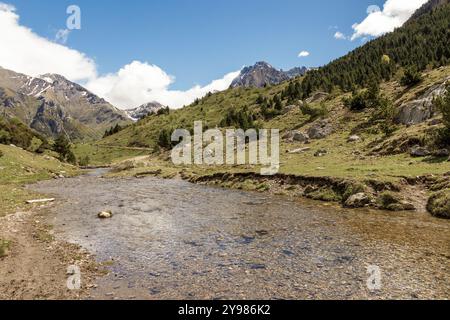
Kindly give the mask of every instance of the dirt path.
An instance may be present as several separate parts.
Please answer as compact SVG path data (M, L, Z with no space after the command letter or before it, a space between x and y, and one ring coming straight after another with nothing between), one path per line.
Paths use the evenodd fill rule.
M98 270L91 257L77 246L54 240L51 228L43 223L48 208L41 208L28 212L20 212L0 218L0 238L9 240L11 244L6 257L0 258L0 299L7 300L64 299L80 299L88 297L88 288L92 286L92 281ZM81 290L68 290L67 281L70 276L67 269L71 265L80 267L81 275Z

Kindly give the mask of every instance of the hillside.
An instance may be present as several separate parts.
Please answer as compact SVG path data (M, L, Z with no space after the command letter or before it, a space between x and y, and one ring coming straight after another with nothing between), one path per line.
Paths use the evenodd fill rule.
M5 117L16 117L31 128L48 137L56 137L62 134L66 134L72 139L79 140L100 138L106 130L118 124L126 124L130 122L126 114L77 84L69 81L60 75L48 74L37 77L31 77L8 70L0 68L0 113Z
M75 174L78 169L70 165L62 163L55 158L47 155L40 155L26 151L21 148L12 146L8 146L0 144L0 188L2 192L0 194L0 217L15 210L25 205L25 200L31 200L37 196L27 190L23 186L27 184L42 180L49 179L63 175L67 177Z
M151 158L119 166L127 174L139 174L147 172L158 172L164 176L181 175L195 181L244 188L258 187L277 193L289 193L288 187L297 190L298 194L321 200L345 202L349 192L339 188L349 179L352 185L360 183L358 190L365 190L374 200L373 205L385 208L382 204L383 191L399 192L397 205L390 207L399 209L412 208L424 210L426 201L433 191L448 190L448 175L450 171L448 130L446 136L442 134L445 130L442 114L434 101L445 94L450 78L447 50L442 51L441 59L423 57L418 44L412 47L407 46L409 54L416 52L421 57L414 60L414 55L396 56L388 48L375 54L374 48L381 47L394 39L403 39L404 43L414 44L417 39L430 36L427 30L417 31L428 24L427 29L440 33L442 25L449 22L448 10L450 6L446 5L424 14L394 32L367 44L346 56L317 71L310 71L305 77L284 82L279 85L254 88L238 87L210 95L180 110L172 111L168 114L151 115L117 133L98 142L95 146L78 149L80 156L92 152L92 148L98 148L93 162L102 163L106 159L114 163L115 159L105 155L114 150L146 150L152 154ZM280 175L297 176L302 187L278 184L285 176L262 180L256 176L217 179L217 174L248 174L256 172L259 168L252 166L206 166L178 167L171 164L167 151L171 146L169 139L171 132L178 128L192 130L194 121L203 120L205 130L209 128L278 128L283 134ZM389 76L378 84L376 78L368 76L366 88L356 89L351 94L336 88L331 93L316 91L303 100L298 99L304 95L303 88L311 79L324 75L321 81L327 81L325 74L330 74L337 81L348 78L349 72L364 73L357 67L365 60L365 68L376 68L382 65L383 52L390 52ZM411 65L420 65L425 58L428 69L415 73L407 68ZM353 88L358 83L364 84L364 78L350 78ZM323 187L324 180L331 186Z
M33 143L41 143L47 140L41 135L30 129L24 124L19 120L15 118L4 118L0 115L0 144L4 144L7 145L12 144L22 148L27 149L31 148Z
M449 20L450 14L449 0L443 1L433 1L425 5L418 13L415 18L410 20L402 27L393 32L372 41L361 47L321 68L309 72L301 82L301 89L298 93L299 98L308 96L316 90L321 90L329 92L337 88L346 91L350 91L356 87L367 87L371 81L389 80L402 68L413 68L420 71L429 68L434 68L448 64L450 60L450 48L447 43L450 36Z

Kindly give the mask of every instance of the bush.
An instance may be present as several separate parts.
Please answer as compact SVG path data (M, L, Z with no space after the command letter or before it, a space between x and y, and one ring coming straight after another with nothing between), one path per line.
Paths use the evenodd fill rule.
M72 164L76 164L76 158L71 149L70 143L68 139L67 139L65 135L60 135L55 141L53 147L53 151L57 152L59 155L59 160L62 161L67 161L67 162Z
M116 125L105 132L103 138L105 138L113 135L123 130L125 128L123 127L122 127L118 124L116 124Z
M322 104L318 107L314 107L306 103L305 102L301 108L301 110L304 115L308 115L310 116L310 120L314 120L321 117L325 117L328 113L328 109L325 104Z
M409 69L406 69L404 74L400 81L400 84L404 86L410 87L414 86L418 84L422 81L422 76L416 69L412 68L407 68Z
M79 160L79 165L83 167L88 166L90 162L90 159L88 155L84 156L86 157L81 158L80 162Z
M5 130L1 129L0 132L0 144L10 144L11 142L11 136L9 132Z
M39 138L36 133L31 130L24 124L17 119L13 118L11 119L7 119L0 116L0 144L13 144L24 149L27 149L31 146L33 138L35 137Z
M2 151L0 149L0 157L1 159L4 155Z
M397 111L395 107L391 101L387 99L381 98L379 100L379 106L373 114L371 120L372 121L380 121L380 128L383 133L387 136L391 135L392 133L396 131L398 127L395 123L395 116Z
M361 111L367 108L368 107L365 95L363 92L354 92L350 98L344 98L343 102L346 107L353 111Z
M234 127L245 130L251 129L255 127L254 123L254 119L253 115L244 108L243 110L239 110L237 111L233 109L229 110L225 117L224 118L221 122L221 127Z
M433 194L428 201L427 206L427 210L434 216L440 218L445 218L449 219L450 217L450 189L446 189L446 190Z
M165 149L170 149L172 146L171 135L171 131L167 129L163 129L160 133L158 139L158 146Z
M446 94L442 97L437 97L434 101L434 105L437 110L440 110L443 116L443 120L444 128L438 132L438 144L445 146L450 145L450 85L448 85L446 89Z

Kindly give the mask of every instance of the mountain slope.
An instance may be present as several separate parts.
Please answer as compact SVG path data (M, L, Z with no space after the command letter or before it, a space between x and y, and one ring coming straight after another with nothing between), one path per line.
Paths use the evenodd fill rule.
M428 67L437 67L448 64L450 60L450 47L447 42L450 37L450 8L449 1L436 1L432 0L419 10L416 18L409 21L402 27L397 29L393 32L372 41L342 57L317 70L308 72L301 82L301 93L298 98L305 98L315 91L320 90L330 92L337 87L348 92L356 87L366 87L373 81L388 80L397 73L399 68L406 68L410 67L420 70L424 70Z
M276 69L269 64L265 62L257 62L255 65L248 67L243 68L239 76L235 79L233 81L231 85L232 88L241 87L255 87L259 88L263 87L267 85L276 85L280 83L288 80L295 77L304 75L307 71L307 68L304 67L300 68L301 67L294 68L286 72Z
M117 124L129 123L129 119L124 112L114 107L104 100L98 97L81 86L70 81L59 75L49 74L38 77L31 77L12 71L0 68L0 114L11 117L16 117L32 128L47 136L55 137L61 134L66 134L73 139L98 138L102 136L105 130Z
M450 0L431 0L426 3L420 8L411 16L410 21L414 20L420 17L424 14L428 13L436 8L450 3Z

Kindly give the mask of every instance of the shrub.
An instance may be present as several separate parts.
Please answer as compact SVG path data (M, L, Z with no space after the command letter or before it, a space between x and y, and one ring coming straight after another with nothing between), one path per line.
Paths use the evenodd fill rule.
M407 68L409 69L406 69L404 74L400 81L400 83L401 85L409 87L414 86L421 82L422 81L422 77L421 75L416 69L412 68Z
M328 113L328 109L326 105L324 104L322 104L318 107L314 107L309 104L305 103L304 103L301 108L302 113L305 115L309 115L311 120L314 120L321 117L325 117Z
M438 135L438 144L446 146L450 144L450 85L448 85L446 89L446 94L442 97L437 97L433 102L436 109L440 110L443 116L444 129L439 130Z
M168 149L172 147L171 135L171 131L167 129L163 129L160 133L158 139L158 146L160 146L162 148Z
M123 127L118 124L116 124L116 125L105 132L103 138L105 138L113 135L123 130L126 127Z
M59 160L62 161L67 161L67 162L72 164L76 164L76 158L74 154L71 149L70 143L66 136L64 135L60 135L55 141L53 147L53 151L57 152L59 155Z
M371 121L380 121L380 128L383 133L387 136L391 135L392 133L396 131L397 127L395 123L396 108L390 100L383 98L379 98L379 106L373 114Z
M81 158L80 162L79 160L79 165L84 167L89 165L90 161L90 159L88 155L84 156L86 157Z

